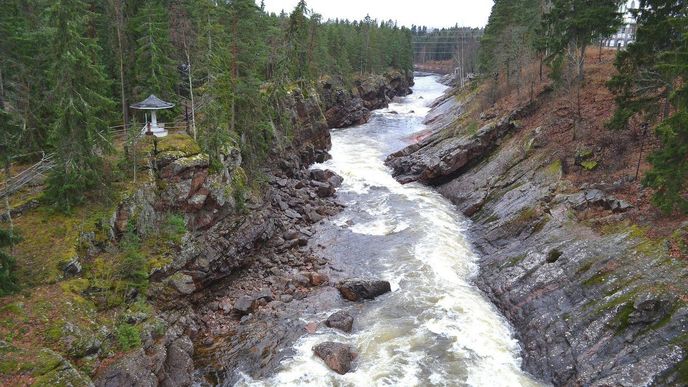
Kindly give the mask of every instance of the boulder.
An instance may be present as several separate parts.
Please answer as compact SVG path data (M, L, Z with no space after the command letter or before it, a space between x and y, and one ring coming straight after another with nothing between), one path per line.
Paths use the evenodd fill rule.
M313 347L314 353L323 360L328 367L339 374L345 374L351 370L353 361L357 355L352 346L346 344L334 342L324 342Z
M190 275L179 272L170 277L167 281L170 285L180 293L184 295L188 295L193 293L196 289L193 279Z
M378 280L356 279L349 279L340 282L337 287L343 297L348 300L353 301L360 301L364 299L371 300L381 295L391 291L391 286L388 281Z
M310 280L310 284L313 286L320 286L328 282L329 281L329 277L325 274L320 273L316 272L312 272L309 276Z
M252 311L253 304L254 298L249 296L245 295L240 297L236 300L234 304L233 309L242 315L246 315Z
M326 326L331 328L338 329L344 332L350 333L352 330L354 318L346 311L338 311L328 317L325 323Z
M334 172L329 170L314 169L310 171L310 175L311 179L319 182L326 183L330 185L335 188L341 186L343 179L342 177L338 175Z

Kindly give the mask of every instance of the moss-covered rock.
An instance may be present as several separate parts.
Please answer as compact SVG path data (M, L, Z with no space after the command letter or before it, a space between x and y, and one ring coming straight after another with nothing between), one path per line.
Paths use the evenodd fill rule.
M167 152L179 152L185 157L195 155L201 153L200 145L195 141L189 135L177 133L178 134L171 134L165 137L157 138L156 150L158 155Z

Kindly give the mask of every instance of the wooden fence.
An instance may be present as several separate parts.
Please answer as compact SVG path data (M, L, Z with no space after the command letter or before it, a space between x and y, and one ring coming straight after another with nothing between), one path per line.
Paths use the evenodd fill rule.
M47 172L54 167L54 154L44 154L41 160L30 167L22 171L8 180L0 182L0 198L4 198L6 196L10 196L32 182L40 178L44 178L46 172Z

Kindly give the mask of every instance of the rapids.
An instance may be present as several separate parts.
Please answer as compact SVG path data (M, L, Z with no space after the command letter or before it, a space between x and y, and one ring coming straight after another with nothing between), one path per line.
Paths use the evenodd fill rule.
M432 101L443 94L446 88L438 82L437 77L417 74L413 95L395 100L387 109L376 111L366 125L332 131L332 160L313 167L331 169L345 178L337 196L347 207L317 234L316 242L326 247L324 254L343 270L358 276L389 280L393 291L373 301L349 307L355 313L354 333L348 334L322 327L314 334L299 339L274 374L265 380L254 380L246 376L236 384L243 386L305 385L310 386L446 386L534 386L540 384L521 371L520 348L507 322L471 281L478 271L477 258L466 235L468 221L453 208L452 204L428 187L417 184L402 185L393 179L383 161L387 155L409 144L416 133L425 129L423 122ZM359 353L354 370L343 376L330 371L310 350L314 345L329 340L352 344ZM311 321L321 321L346 303L313 315Z

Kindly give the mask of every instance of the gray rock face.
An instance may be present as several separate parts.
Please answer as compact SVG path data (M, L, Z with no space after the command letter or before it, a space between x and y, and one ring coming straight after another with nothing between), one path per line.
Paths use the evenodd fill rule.
M350 345L334 342L326 342L316 345L313 349L314 353L323 360L328 367L339 374L345 374L351 370L353 361L357 356L355 350Z
M407 183L418 181L428 184L438 184L450 178L464 168L476 163L484 158L499 145L504 137L518 128L514 122L526 112L528 107L513 112L508 116L495 123L489 123L472 135L456 137L446 137L442 132L436 132L419 142L390 155L385 162L393 171L393 176L402 183Z
M346 311L339 311L329 316L325 323L327 327L338 329L344 332L350 333L352 330L354 320L350 313Z
M499 122L508 124L512 117L497 119L497 126L483 128L480 135L453 137L454 128L435 128L437 132L420 142L390 156L388 163L401 181L419 181L435 185L438 191L473 220L471 232L474 244L481 256L481 270L475 282L497 306L512 324L523 347L523 368L543 381L557 385L681 385L681 366L688 358L685 334L688 330L688 308L685 303L669 296L665 288L686 289L686 267L670 257L666 245L647 249L648 239L635 235L624 228L602 233L576 220L575 214L594 208L593 215L601 213L600 224L606 225L621 218L625 212L635 211L630 204L615 198L600 188L576 188L563 178L562 160L542 148L549 134L546 127L534 129L498 128ZM524 144L529 145L529 152L524 152Z
M381 295L391 291L391 284L387 281L379 280L357 279L349 279L340 282L337 286L337 288L342 296L349 301L361 301L365 299L371 300Z
M362 124L368 121L372 110L387 107L389 102L396 96L404 96L410 94L413 83L412 77L396 72L391 72L384 75L370 75L356 81L353 90L345 89L343 79L336 78L323 80L320 84L320 93L323 99L325 116L329 127L340 128Z

